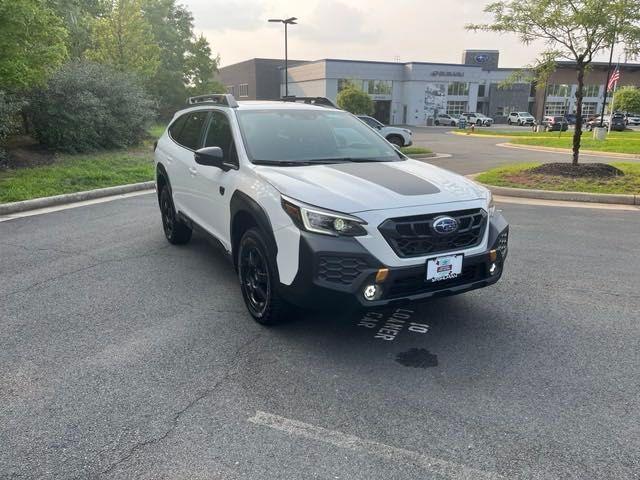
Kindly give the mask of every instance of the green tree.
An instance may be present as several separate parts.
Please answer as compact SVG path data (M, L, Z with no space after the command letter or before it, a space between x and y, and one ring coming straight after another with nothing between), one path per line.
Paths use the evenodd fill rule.
M220 82L214 79L214 76L218 70L219 56L213 57L211 49L208 42L204 36L200 35L190 46L186 61L186 72L185 79L188 91L190 95L198 95L210 93L225 93L226 89Z
M640 113L640 88L630 86L626 86L616 91L613 106L614 111L620 111L630 113Z
M485 12L493 15L493 23L467 25L466 29L502 33L512 33L517 35L522 43L527 44L541 40L547 45L547 49L539 56L538 64L553 64L560 59L569 60L575 63L577 81L576 100L576 114L577 118L573 139L573 164L578 165L582 130L582 107L584 92L584 77L595 56L617 43L624 45L626 51L634 55L640 50L640 2L633 0L505 0L492 3L485 7ZM549 67L538 70L549 72Z
M86 51L91 48L93 40L92 34L95 22L100 17L106 13L106 5L104 0L47 0L48 5L63 20L65 28L68 32L67 43L68 54L71 59L79 59L83 58Z
M42 0L0 0L0 90L15 92L22 91L44 82L49 74L63 63L67 55L67 50L65 44L67 33L62 22L55 14Z
M96 62L110 65L121 71L136 74L146 85L155 74L160 63L160 49L154 38L151 25L142 15L142 0L109 0L106 6L106 12L104 16L96 21L93 34L94 44L92 48L87 51L87 58Z
M337 94L337 103L339 107L352 113L358 115L369 115L373 113L374 107L371 97L361 89L353 84L349 84Z

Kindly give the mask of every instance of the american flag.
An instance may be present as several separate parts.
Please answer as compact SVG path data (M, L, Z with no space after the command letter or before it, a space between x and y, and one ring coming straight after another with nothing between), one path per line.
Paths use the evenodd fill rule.
M616 67L610 77L607 88L608 91L612 91L615 87L620 78L620 74L619 67Z

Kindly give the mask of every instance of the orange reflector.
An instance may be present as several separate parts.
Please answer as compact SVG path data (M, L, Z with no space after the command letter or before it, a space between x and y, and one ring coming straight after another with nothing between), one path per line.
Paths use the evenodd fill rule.
M381 268L377 271L376 278L376 283L381 283L385 281L388 275L389 271L387 268Z
M491 250L489 253L489 257L492 262L496 260L497 258L497 251L495 250Z

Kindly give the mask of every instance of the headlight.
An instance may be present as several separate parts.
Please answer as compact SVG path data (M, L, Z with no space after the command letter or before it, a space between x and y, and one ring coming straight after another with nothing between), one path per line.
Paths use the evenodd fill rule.
M360 236L368 234L362 225L366 225L365 221L356 217L345 214L323 210L313 207L304 206L282 196L281 203L284 210L291 218L295 225L300 229L321 234L336 236Z

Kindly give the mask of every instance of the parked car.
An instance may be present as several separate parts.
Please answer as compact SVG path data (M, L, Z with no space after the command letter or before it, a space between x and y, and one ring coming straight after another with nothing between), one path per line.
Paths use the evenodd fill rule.
M511 112L506 120L509 125L515 124L519 126L531 125L535 125L535 119L530 113L526 112Z
M577 120L577 118L576 114L565 114L564 117L568 125L575 125Z
M636 114L627 114L626 117L626 124L636 126L640 125L640 115Z
M261 324L273 324L284 317L292 304L300 306L375 307L460 293L494 284L500 279L508 250L508 224L494 204L490 191L464 177L432 165L406 157L356 117L347 112L327 106L286 101L258 102L237 102L231 94L214 94L190 98L188 106L176 113L154 149L156 186L164 234L171 244L188 244L195 227L214 238L230 257L238 276L242 297L250 315ZM219 294L212 283L210 293Z
M493 123L493 119L480 113L472 112L470 113L463 113L462 116L464 116L469 124L474 124L478 126L485 126L490 127Z
M585 122L584 127L585 129L589 131L593 130L594 127L598 127L600 124L600 120L601 116L600 115L596 115L596 116L589 117L589 119ZM609 121L608 116L605 116L603 120L603 127L608 128Z
M545 116L541 123L545 131L568 131L568 123L565 118L566 117L560 116Z
M381 135L387 139L391 143L399 147L412 146L412 131L408 129L385 125L376 119L372 117L364 115L357 116L369 126L379 131Z
M624 131L627 125L625 115L621 113L614 113L610 119L610 129L617 131Z
M436 126L440 125L453 126L457 126L459 119L459 118L453 115L452 115L441 113L442 114L437 114L435 118L434 123Z

